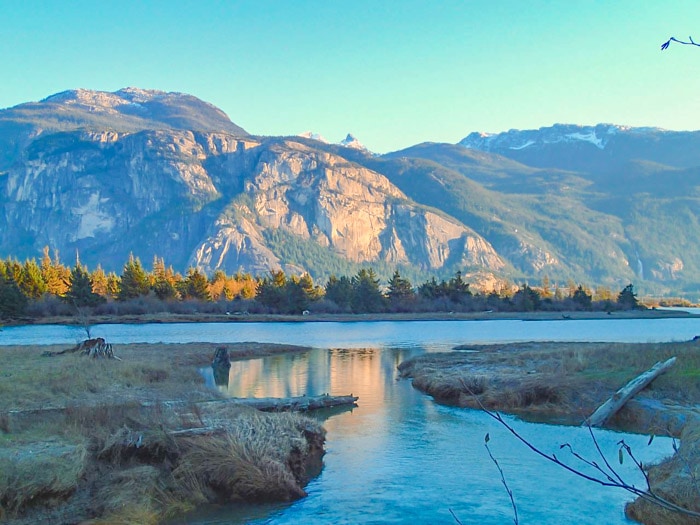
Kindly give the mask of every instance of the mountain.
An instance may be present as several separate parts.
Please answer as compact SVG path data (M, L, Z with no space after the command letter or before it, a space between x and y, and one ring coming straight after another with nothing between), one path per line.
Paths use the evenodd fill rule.
M133 88L125 88L113 93L81 89L66 91L50 96L41 101L22 104L0 111L0 170L7 168L36 137L61 131L73 131L77 130L131 132L147 130L165 129L226 132L238 136L248 135L243 129L232 123L226 114L218 108L191 95Z
M440 211L416 204L381 175L334 153L318 149L319 142L301 138L254 138L205 103L188 96L137 91L134 98L123 90L113 93L79 91L56 95L36 104L32 119L61 123L24 135L10 165L0 174L0 248L3 254L25 257L37 256L46 244L69 256L79 251L81 261L93 267L98 263L118 272L131 251L148 263L157 254L182 271L191 264L210 272L220 268L230 273L241 270L259 273L280 267L293 272L309 271L319 279L331 273L353 274L363 264L378 265L386 275L398 265L410 272L450 272L465 266L499 271L506 265L485 239L467 226ZM145 104L159 99L158 111L150 109L134 119L122 102ZM9 125L17 123L18 108L0 111L0 119ZM182 108L204 108L189 119L170 117L185 114ZM71 127L61 119L66 112L75 115ZM93 113L110 122L100 129ZM336 146L338 151L357 151L350 148ZM224 130L209 130L217 125Z
M364 151L368 151L366 147L355 137L351 134L347 134L346 138L338 143L341 146L345 147L359 150ZM324 144L330 144L328 140L320 134L309 131L300 134L297 136L302 138L309 139L320 142Z
M634 160L642 160L670 167L690 167L700 165L700 131L678 132L649 127L638 128L605 124L590 126L557 124L535 130L516 130L495 134L473 132L458 143L466 148L498 154L530 166L557 168L606 174L618 170Z
M181 271L192 265L211 273L217 269L260 273L279 268L296 274L307 270L320 283L330 275L353 275L362 266L372 265L385 280L397 268L413 281L451 276L458 270L485 287L501 277L537 283L546 276L563 285L567 280L619 289L632 281L642 293L673 294L694 298L700 296L700 162L699 133L600 125L592 127L562 126L494 135L470 134L459 144L424 143L382 156L371 154L350 135L343 144L328 144L312 134L296 137L260 137L250 135L215 107L190 95L127 88L113 93L83 90L69 91L0 111L0 257L38 258L45 245L57 248L66 262L78 251L81 262L119 272L131 252L148 265L156 254Z

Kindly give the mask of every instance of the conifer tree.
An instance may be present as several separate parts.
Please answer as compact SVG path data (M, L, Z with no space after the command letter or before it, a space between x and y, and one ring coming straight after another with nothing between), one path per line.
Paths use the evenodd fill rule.
M190 299L196 299L206 301L211 301L211 295L209 291L209 283L207 277L196 268L190 267L187 276L181 284L181 294L183 298Z
M447 286L447 292L451 301L455 303L460 303L467 297L472 295L469 289L469 284L462 279L461 271L457 271L454 277L449 282Z
M47 290L47 286L42 275L41 269L34 258L30 260L26 260L23 265L20 280L18 284L24 295L31 299L39 299Z
M104 298L93 292L89 274L87 270L77 261L71 272L70 281L70 286L64 298L67 302L77 308L87 306L92 307L97 305L104 301Z
M581 309L586 310L590 310L592 306L592 296L584 289L582 285L579 285L575 291L572 297L573 302L577 304Z
M18 285L12 276L8 272L4 271L4 275L0 277L0 318L9 318L18 316L23 314L27 305L27 297L21 291Z
M119 292L117 298L121 301L132 299L140 296L144 296L148 294L150 289L148 276L144 270L139 259L130 254L128 262L125 265L122 273Z
M353 289L351 280L346 276L342 276L338 279L335 275L331 275L328 280L325 287L325 298L335 303L339 307L344 310L348 310L352 301Z
M108 280L107 276L104 271L99 264L96 269L92 272L90 276L90 280L92 284L92 292L103 297L107 298L109 295L108 284Z
M49 247L45 246L43 250L43 256L41 262L41 267L42 275L47 287L47 292L60 297L64 296L68 289L70 276L70 270L60 263L58 250L54 250L54 259L52 260L49 254Z
M618 295L617 299L617 303L618 307L624 310L629 310L641 308L636 295L634 292L634 288L632 284L628 284Z
M180 294L178 290L178 282L171 267L166 268L165 263L163 258L159 258L155 255L153 265L153 269L151 277L151 287L158 298L162 300L175 300L179 298Z
M384 298L379 287L379 281L373 268L368 269L362 268L357 275L352 278L352 283L353 291L351 304L353 312L358 313L374 313L383 311L384 307Z

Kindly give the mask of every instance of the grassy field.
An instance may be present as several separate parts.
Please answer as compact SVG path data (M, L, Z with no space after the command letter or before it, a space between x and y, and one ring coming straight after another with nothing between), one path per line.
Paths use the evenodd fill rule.
M198 411L196 402L219 397L216 391L205 388L197 367L210 365L216 344L197 343L178 345L115 345L114 352L122 360L92 359L74 353L45 357L44 351L62 351L67 347L0 347L0 505L0 522L19 524L88 521L92 523L157 523L170 516L180 515L204 503L228 501L285 501L303 496L309 464L320 464L325 433L317 422L299 414L270 414L226 403L213 414ZM308 350L302 347L245 343L227 345L233 359ZM181 408L175 411L167 407L175 400Z

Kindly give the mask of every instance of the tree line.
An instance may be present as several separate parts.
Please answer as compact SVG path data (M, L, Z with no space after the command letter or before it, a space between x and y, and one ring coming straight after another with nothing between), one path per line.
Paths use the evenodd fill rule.
M96 314L195 313L273 313L278 314L327 313L384 313L515 311L627 310L641 307L631 283L615 295L609 288L600 287L595 291L570 281L564 286L552 285L546 276L538 287L527 284L504 286L498 291L475 294L458 270L452 278L438 281L435 277L416 286L396 270L384 285L372 267L362 268L353 276L330 276L324 285L315 284L310 274L286 275L281 269L260 277L240 272L231 276L218 269L210 277L196 268L189 268L184 275L167 266L162 258L154 257L151 271L145 270L138 257L130 256L119 275L105 272L100 266L90 272L78 259L73 267L67 267L46 247L40 260L28 259L22 262L12 258L0 259L0 318L72 315L87 308Z

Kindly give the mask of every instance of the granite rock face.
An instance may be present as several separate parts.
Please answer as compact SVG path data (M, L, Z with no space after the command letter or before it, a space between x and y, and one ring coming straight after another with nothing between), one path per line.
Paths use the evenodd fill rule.
M281 231L296 238L316 243L347 261L370 264L377 261L432 270L463 264L499 271L506 264L480 235L451 217L416 204L383 176L333 153L321 151L290 139L255 139L244 133L186 130L153 123L149 129L119 131L103 129L47 130L37 132L0 178L2 196L0 246L5 253L23 257L37 256L47 244L70 258L77 250L83 263L118 271L132 252L147 264L156 254L181 270L193 265L209 272L218 269L259 273L280 268L292 271L313 271L314 261L284 261L267 241L269 231ZM111 93L77 91L60 94L47 99L50 104L93 109L92 113L119 117L126 96L132 104L144 104L159 93L131 91Z

